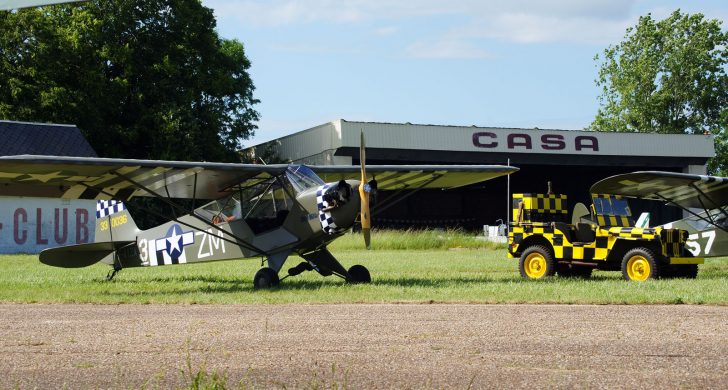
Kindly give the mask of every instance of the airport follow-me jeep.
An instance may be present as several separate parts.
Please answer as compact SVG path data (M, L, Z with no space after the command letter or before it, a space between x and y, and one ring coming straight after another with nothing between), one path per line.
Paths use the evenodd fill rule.
M649 279L673 277L696 278L699 264L704 263L702 258L693 257L686 247L688 232L679 229L653 228L635 228L628 202L619 196L592 195L593 204L590 211L582 204L577 204L569 224L566 195L549 194L513 194L513 218L508 240L508 258L519 258L519 270L522 278L539 279L557 274L563 276L589 277L594 269L620 271L626 280L643 281Z

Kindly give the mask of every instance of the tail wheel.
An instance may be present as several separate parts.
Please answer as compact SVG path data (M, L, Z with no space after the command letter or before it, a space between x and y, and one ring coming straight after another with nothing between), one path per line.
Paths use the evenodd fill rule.
M532 279L540 279L554 275L556 266L553 255L549 249L541 245L535 245L526 249L521 256L519 262L519 272L523 278Z
M650 250L646 248L636 248L627 252L623 258L621 268L624 279L630 281L645 281L649 279L657 279L660 275L660 264L657 260L655 254Z
M369 272L367 268L361 265L354 265L348 269L349 278L347 278L347 282L355 284L364 283L371 283L371 277Z
M262 268L255 274L253 283L254 285L254 289L265 289L277 286L280 282L277 272L270 268L266 267Z

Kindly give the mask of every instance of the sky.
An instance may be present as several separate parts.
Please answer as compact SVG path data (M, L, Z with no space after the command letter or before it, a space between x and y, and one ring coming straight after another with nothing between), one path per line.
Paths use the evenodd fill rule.
M255 107L260 114L256 135L243 143L250 146L341 118L352 121L364 121L469 126L556 129L582 129L590 124L597 112L599 91L595 83L599 63L593 58L607 47L621 41L627 28L636 24L639 17L651 13L654 19L663 19L676 9L724 21L728 16L728 2L708 0L682 1L613 0L418 0L203 0L203 5L214 9L221 37L242 41L251 64L250 71L256 89L253 96L261 101Z

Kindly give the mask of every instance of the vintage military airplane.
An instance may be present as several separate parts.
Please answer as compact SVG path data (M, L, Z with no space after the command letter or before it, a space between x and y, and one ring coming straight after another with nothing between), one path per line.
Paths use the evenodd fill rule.
M312 269L324 276L336 275L352 283L370 282L369 270L359 264L345 269L327 249L326 245L352 227L359 215L367 245L369 241L369 194L372 189L389 190L431 188L452 188L484 181L517 171L515 167L486 165L474 166L413 165L405 166L340 166L308 167L304 165L264 165L42 156L0 156L0 195L98 200L94 242L48 249L40 253L40 261L48 265L70 268L87 266L101 261L112 266L109 278L122 268L165 265L240 258L259 257L267 261L267 267L261 268L254 277L254 288L266 288L279 284L279 273L289 255L296 253L306 260L288 270L289 277ZM124 202L139 196L158 198L169 206L168 222L143 232L135 224ZM204 206L191 210L179 199L210 200ZM327 177L336 177L333 182L325 183L313 170L317 170ZM150 208L139 211L160 214ZM366 170L375 178L369 182Z
M592 193L612 194L635 198L661 201L680 208L691 215L687 218L666 224L665 228L677 228L686 230L689 234L687 246L694 256L707 257L715 257L728 256L728 178L722 177L655 171L646 171L618 175L607 178L594 184L591 188Z

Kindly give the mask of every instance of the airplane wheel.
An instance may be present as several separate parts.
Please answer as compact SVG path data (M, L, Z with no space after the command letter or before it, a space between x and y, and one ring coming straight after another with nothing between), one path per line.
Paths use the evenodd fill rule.
M253 283L254 283L254 289L265 289L277 286L280 281L277 272L270 268L266 267L260 269L255 275Z
M350 267L348 271L349 277L347 280L347 282L355 284L364 283L371 283L371 277L369 272L367 268L361 265L355 265Z

